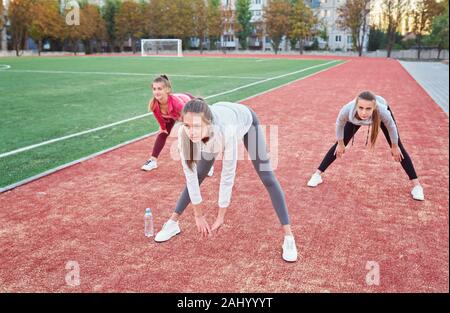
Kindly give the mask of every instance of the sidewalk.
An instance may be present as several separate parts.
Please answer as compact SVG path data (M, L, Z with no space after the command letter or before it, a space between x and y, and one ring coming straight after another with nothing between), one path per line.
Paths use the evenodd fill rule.
M444 111L448 116L449 110L449 66L443 63L429 62L412 62L400 61L402 65L411 75L425 90Z

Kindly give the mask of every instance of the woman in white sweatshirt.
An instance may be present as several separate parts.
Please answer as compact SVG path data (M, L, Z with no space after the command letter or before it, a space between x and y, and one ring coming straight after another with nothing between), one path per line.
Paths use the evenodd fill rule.
M391 149L391 153L395 161L400 162L407 175L414 186L411 193L414 200L424 201L424 193L415 170L411 159L403 145L399 137L398 131L394 117L385 99L368 91L364 91L358 95L355 99L344 106L339 113L336 123L336 134L337 142L333 145L325 156L322 162L307 184L309 187L315 187L323 182L321 175L336 159L336 157L342 157L345 152L346 146L354 136L357 130L363 125L368 126L366 146L369 140L369 129L371 129L370 144L372 147L375 145L380 127L383 132L386 139Z
M192 203L198 231L204 236L208 236L221 227L224 222L225 213L230 203L236 172L238 153L238 142L242 139L251 158L253 165L269 194L274 208L284 231L283 252L282 256L285 261L292 262L297 261L297 251L293 234L291 228L284 193L272 170L269 158L267 154L264 135L257 117L253 110L241 104L226 102L220 102L210 106L202 99L195 99L188 102L184 107L182 114L183 127L179 128L178 141L182 164L186 179L186 186L177 203L175 211L155 237L156 242L165 242L180 233L178 219L188 205ZM210 227L203 214L204 210L200 190L200 186L217 157L221 152L223 161L218 202L219 208L217 217L214 223Z

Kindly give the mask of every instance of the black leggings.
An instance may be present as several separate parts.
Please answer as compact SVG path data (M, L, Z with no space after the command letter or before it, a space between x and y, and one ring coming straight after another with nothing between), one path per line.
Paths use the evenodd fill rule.
M251 157L252 163L256 171L269 194L273 206L281 224L286 225L290 224L287 207L283 191L271 167L270 160L267 154L265 138L258 119L254 111L250 109L253 118L253 122L249 132L245 135L243 139L245 147ZM211 154L202 153L202 157L197 163L197 172L199 184L203 182L215 160L215 156ZM176 213L181 215L190 202L190 199L187 186L183 191L177 203L175 210Z
M407 174L410 180L417 179L417 175L413 164L411 159L409 155L405 149L399 137L398 141L398 145L404 157L404 159L400 162L403 168ZM326 170L336 159L335 151L338 143L336 142L330 149L324 158L318 169L322 172L325 172ZM344 144L347 145L353 137L360 127L361 126L348 122L344 126ZM382 121L380 126L389 145L392 146L388 130ZM392 118L395 120L392 112L388 106L388 109L391 113Z

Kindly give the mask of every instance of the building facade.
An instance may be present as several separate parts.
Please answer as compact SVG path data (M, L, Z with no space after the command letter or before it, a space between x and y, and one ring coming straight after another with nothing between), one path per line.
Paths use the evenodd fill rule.
M346 0L304 0L307 5L312 9L315 14L326 28L328 36L328 40L318 39L320 48L327 48L333 51L347 51L353 48L352 36L350 32L342 30L337 26L338 12L338 8L345 3ZM251 0L250 10L252 14L251 22L255 26L248 42L250 50L272 51L271 41L264 32L263 16L264 8L267 4L267 0ZM221 42L222 47L230 49L237 49L239 43L231 27L222 35ZM236 0L222 0L222 5L229 8L235 12L235 8ZM280 51L287 51L291 50L289 43L284 39L280 46ZM368 34L366 36L362 50L366 51L368 43Z

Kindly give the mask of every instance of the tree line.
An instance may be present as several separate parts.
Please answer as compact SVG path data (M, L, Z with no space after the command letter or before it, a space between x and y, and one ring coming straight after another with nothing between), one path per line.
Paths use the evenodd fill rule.
M283 40L292 47L299 47L299 52L303 53L305 43L313 38L321 38L327 43L328 37L326 21L301 0L268 0L263 9L260 20L252 21L251 0L236 0L234 11L230 6L225 6L218 0L106 0L104 6L99 7L84 0L77 0L79 8L78 23L71 23L67 19L74 7L61 7L59 0L11 0L6 17L0 0L0 30L8 23L8 29L14 49L17 55L23 50L26 39L31 38L36 42L40 54L45 40L51 40L61 47L68 47L76 54L79 44L83 43L86 53L94 51L120 52L124 50L124 42L130 39L132 52L136 52L136 42L142 38L182 38L184 48L189 48L191 38L198 38L200 42L198 49L202 50L207 40L213 45L220 40L221 34L235 34L241 48L247 49L250 36L262 39L264 34L269 37L274 51L277 53ZM361 55L366 36L370 36L369 41L374 46L381 36L389 57L397 41L402 19L408 16L416 37L415 41L419 51L425 40L425 44L434 44L440 49L448 49L448 0L417 0L413 9L408 5L410 0L382 0L383 23L379 26L368 25L368 17L373 8L374 0L346 0L338 10L337 27L350 33L352 38L353 49Z
M432 0L418 0L415 7L409 7L409 0L382 0L382 18L380 25L372 25L370 30L368 51L373 51L380 49L386 49L388 58L394 49L405 49L416 48L419 60L423 46L438 48L438 59L442 50L449 48L449 0L440 1ZM407 27L415 37L408 40L401 33L401 27ZM406 20L406 25L401 24L405 22Z
M0 4L0 28L4 27L5 21L9 21L8 31L11 37L12 45L18 56L23 49L27 38L31 38L37 43L39 55L43 49L44 40L52 40L69 47L76 53L80 42L84 45L86 52L101 51L104 42L108 52L124 50L124 41L131 40L132 53L136 53L136 42L142 38L182 38L184 48L189 48L189 40L194 37L200 39L199 49L203 49L204 41L208 40L212 43L218 42L222 33L235 34L242 49L247 49L249 36L253 34L261 38L264 31L272 38L275 51L277 51L282 37L288 35L292 43L301 42L309 36L314 35L314 27L317 21L309 7L304 4L303 0L270 0L262 13L265 23L251 23L250 0L237 0L235 10L228 6L223 6L220 0L112 0L107 0L102 8L85 0L78 0L79 11L78 24L67 23L67 16L74 7L62 8L59 0L11 0L7 16L3 16L3 8Z

